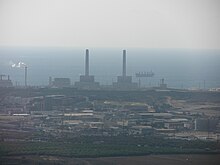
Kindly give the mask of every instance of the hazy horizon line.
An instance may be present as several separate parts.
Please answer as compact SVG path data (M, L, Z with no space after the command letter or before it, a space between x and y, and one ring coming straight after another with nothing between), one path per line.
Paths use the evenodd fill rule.
M0 48L41 48L48 49L46 48L63 49L95 49L121 49L119 50L128 49L137 49L154 50L183 50L198 51L202 51L200 50L207 51L220 51L220 48L170 48L160 47L156 48L148 47L125 47L110 47L112 46L107 47L99 46L101 47L93 46L89 47L77 46L47 46L37 45L33 46L27 45L29 46L21 45L0 45Z

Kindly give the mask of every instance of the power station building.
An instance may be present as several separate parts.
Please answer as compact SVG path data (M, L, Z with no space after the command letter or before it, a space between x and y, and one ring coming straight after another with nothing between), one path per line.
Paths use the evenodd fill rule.
M8 74L7 79L3 79L3 77L7 76L5 75L0 75L0 87L12 87L13 85L11 79L10 81L10 77Z
M122 76L118 76L117 78L117 82L113 82L113 86L114 88L123 89L133 89L138 87L138 84L137 83L133 83L132 80L132 76L127 76L126 73L126 50L123 50L123 63L122 72Z
M52 83L54 87L62 88L66 87L70 87L71 86L71 82L70 78L54 78L54 81Z
M95 89L99 88L99 83L97 82L95 82L95 80L94 76L89 74L89 50L87 49L86 48L85 64L85 75L81 75L80 77L80 81L79 82L75 82L75 87L82 89Z

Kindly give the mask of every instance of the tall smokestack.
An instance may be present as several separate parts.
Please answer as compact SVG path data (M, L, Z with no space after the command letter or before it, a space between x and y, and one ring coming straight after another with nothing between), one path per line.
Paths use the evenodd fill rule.
M125 77L126 75L126 50L123 50L123 71L122 76Z
M25 66L25 87L27 87L27 66Z
M85 75L88 76L89 76L89 51L90 50L86 49L86 53L85 66Z

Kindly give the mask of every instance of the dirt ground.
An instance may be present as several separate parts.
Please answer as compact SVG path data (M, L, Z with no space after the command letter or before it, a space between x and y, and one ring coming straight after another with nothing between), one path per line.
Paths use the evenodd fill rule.
M171 106L175 108L180 109L180 111L185 112L198 113L202 113L208 116L213 117L211 116L218 117L220 116L220 103L202 102L191 102L183 100L176 100L172 99L169 97L167 97L167 103L171 105Z

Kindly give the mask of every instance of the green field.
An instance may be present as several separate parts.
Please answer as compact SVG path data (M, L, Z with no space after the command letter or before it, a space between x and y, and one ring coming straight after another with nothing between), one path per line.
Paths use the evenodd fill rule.
M198 140L192 141L174 140L164 139L161 137L153 137L155 136L143 137L119 136L121 137L84 137L68 139L63 139L46 141L30 142L0 142L0 156L17 155L53 155L57 156L78 157L87 157L120 156L158 154L172 154L195 153L219 153L220 149L219 143L215 142L206 142Z

